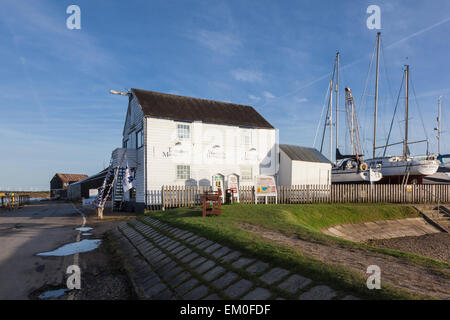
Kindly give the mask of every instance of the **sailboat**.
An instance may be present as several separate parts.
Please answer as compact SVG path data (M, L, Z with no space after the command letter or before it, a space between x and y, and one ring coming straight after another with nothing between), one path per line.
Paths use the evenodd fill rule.
M338 127L339 121L339 76L340 55L339 51L336 55L332 76L329 87L328 108L323 129L322 140L320 151L322 152L323 148L327 125L329 128L330 162L333 158L333 90L335 93L336 102L335 109L336 113L335 126L336 132L335 136L336 154L336 164L333 166L331 174L331 182L334 184L349 184L370 183L379 181L383 177L379 168L370 168L363 160L362 149L360 140L356 112L353 97L350 88L345 88L346 96L346 103L347 123L350 133L350 137L352 148L352 155L342 155L338 147L339 132Z
M438 158L437 158L440 163L439 167L438 172L450 173L450 154L441 154L441 132L442 134L441 127L441 101L442 97L439 97L438 102L438 109L437 126L434 131L437 131L438 151Z
M345 88L346 106L347 124L349 132L352 155L342 155L338 147L336 150L336 164L332 169L332 183L338 184L353 183L351 184L364 183L372 183L380 181L382 178L382 174L380 168L371 168L363 161L362 146L359 134L359 126L353 97L350 88Z
M409 122L409 65L406 65L404 71L405 93L405 136L403 141L398 143L389 144L389 137L385 146L377 147L376 142L377 117L378 99L379 62L380 54L380 32L377 35L377 57L376 70L375 93L374 127L373 148L373 158L367 161L368 167L377 168L381 166L383 177L382 182L407 184L411 183L416 184L422 184L425 176L431 175L437 172L439 166L439 162L436 155L432 154L428 154L424 156L409 156L409 145L414 143L429 142L426 140L411 142L408 141L408 136L409 130L408 126ZM399 156L385 156L386 148L395 145L403 144L403 154ZM376 157L376 150L381 148L385 149L383 157Z

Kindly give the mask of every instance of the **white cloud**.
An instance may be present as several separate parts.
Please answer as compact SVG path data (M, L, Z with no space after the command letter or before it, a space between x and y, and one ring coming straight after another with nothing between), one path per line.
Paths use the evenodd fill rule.
M417 98L431 97L435 97L437 100L437 97L441 96L445 96L449 94L450 94L450 88L442 88L444 89L433 90L420 93L417 96Z
M276 97L270 92L266 91L265 92L264 90L263 94L266 99L272 99Z
M301 98L297 97L296 99L295 97L295 101L299 103L302 103L310 101L306 98Z
M26 4L15 1L10 1L2 5L4 10L0 11L0 18L5 24L12 37L15 50L21 54L20 61L23 65L35 67L42 69L41 65L26 57L33 53L33 50L25 51L21 47L29 47L40 50L44 48L47 55L54 59L73 64L78 64L80 70L90 75L94 75L105 82L109 83L109 79L103 76L99 69L101 67L126 69L113 57L110 52L98 44L98 40L90 35L82 29L78 31L74 31L66 29L65 20L61 20L54 7L50 5L45 5L41 2L30 4ZM0 49L4 48L3 43L0 43Z
M241 69L236 69L231 71L231 72L233 76L236 80L254 83L255 82L262 82L263 78L262 72L249 70Z
M234 35L230 33L222 32L217 32L205 30L200 30L188 36L193 39L209 49L216 52L227 55L232 55L241 44L240 40Z
M261 100L261 98L257 96L251 94L247 97L250 99L256 102Z

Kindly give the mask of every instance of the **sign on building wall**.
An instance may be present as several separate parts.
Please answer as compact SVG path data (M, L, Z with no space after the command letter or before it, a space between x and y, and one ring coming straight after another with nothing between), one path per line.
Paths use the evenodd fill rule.
M272 176L257 176L256 180L255 191L255 203L257 203L257 197L261 197L261 196L265 197L266 203L267 201L267 197L272 196L276 197L276 203L277 201L277 191L276 187L275 178Z
M89 189L89 197L94 197L98 195L98 189Z
M234 174L230 174L227 180L228 188L231 192L232 193L233 201L235 201L239 202L239 178L238 176Z
M220 188L222 195L222 201L223 203L225 198L224 187L224 176L220 174L217 174L213 176L213 191L218 191Z

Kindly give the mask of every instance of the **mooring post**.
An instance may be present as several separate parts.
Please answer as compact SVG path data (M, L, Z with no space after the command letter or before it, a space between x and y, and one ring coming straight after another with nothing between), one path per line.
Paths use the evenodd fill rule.
M103 208L101 207L97 207L97 214L99 219L103 219Z

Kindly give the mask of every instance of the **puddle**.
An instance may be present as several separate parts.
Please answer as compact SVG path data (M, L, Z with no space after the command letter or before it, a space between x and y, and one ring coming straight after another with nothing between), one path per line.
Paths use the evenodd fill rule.
M82 253L91 251L98 248L100 245L102 240L97 239L93 240L85 239L84 240L77 242L67 244L53 251L45 252L36 254L39 256L64 256L71 255L77 253Z
M91 230L94 228L88 227L81 227L74 229L82 232L86 232Z
M51 290L46 291L40 295L39 296L38 298L41 299L57 298L60 297L70 290L67 288L61 288L63 289Z
M39 197L37 198L31 198L28 200L38 202L44 200L44 199L48 199L50 198Z
M94 234L91 233L82 233L83 236L90 236Z

